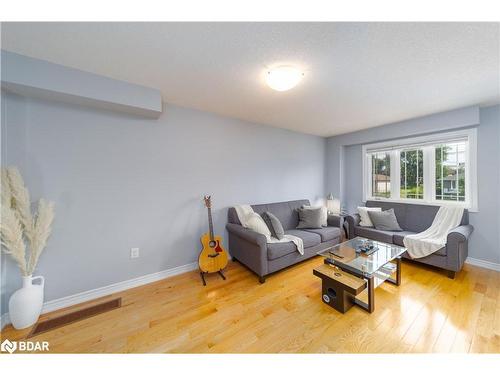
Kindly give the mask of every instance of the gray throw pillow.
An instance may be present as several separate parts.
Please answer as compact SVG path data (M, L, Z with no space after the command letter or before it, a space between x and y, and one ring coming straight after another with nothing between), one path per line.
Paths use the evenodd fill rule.
M275 215L270 212L266 211L261 215L264 221L268 227L271 233L272 237L274 237L280 240L284 238L284 229L280 221Z
M301 208L297 209L299 216L299 221L297 229L321 229L323 221L323 213L321 208L314 209L312 208Z
M368 211L368 214L374 226L377 230L396 231L402 231L401 227L400 227L394 212L394 209L390 209L385 211Z

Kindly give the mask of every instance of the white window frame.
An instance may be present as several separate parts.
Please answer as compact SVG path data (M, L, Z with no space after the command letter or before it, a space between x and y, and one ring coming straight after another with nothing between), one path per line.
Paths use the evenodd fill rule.
M363 175L363 201L376 200L441 206L446 205L456 205L463 206L473 212L478 212L477 183L477 128L468 129L425 136L421 136L377 143L362 145ZM467 139L465 153L465 202L442 201L435 199L435 164L434 145L440 143L446 143ZM400 150L404 148L414 148L423 149L424 181L424 199L400 198ZM391 198L371 197L372 187L372 164L369 158L372 152L389 152L391 160Z

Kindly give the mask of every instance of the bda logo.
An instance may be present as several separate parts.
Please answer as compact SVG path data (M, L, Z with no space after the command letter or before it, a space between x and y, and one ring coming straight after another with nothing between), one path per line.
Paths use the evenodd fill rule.
M11 341L7 339L5 340L4 340L0 346L0 350L3 352L8 352L12 354L17 348L17 342L11 342Z
M12 353L16 351L22 352L45 351L49 351L49 343L46 341L39 342L39 341L32 342L30 341L15 341L13 342L7 339L2 342L0 346L0 352L7 352Z

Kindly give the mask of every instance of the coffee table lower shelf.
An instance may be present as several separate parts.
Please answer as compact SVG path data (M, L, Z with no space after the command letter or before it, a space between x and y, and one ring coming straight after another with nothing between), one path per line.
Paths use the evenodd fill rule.
M394 263L388 263L371 276L364 276L362 277L352 274L338 265L331 265L326 258L324 264L318 267L313 270L313 274L322 279L322 301L343 314L353 306L357 305L371 314L375 308L374 289L381 284L386 281L399 286L401 281L401 258L396 258ZM395 278L391 277L395 273Z

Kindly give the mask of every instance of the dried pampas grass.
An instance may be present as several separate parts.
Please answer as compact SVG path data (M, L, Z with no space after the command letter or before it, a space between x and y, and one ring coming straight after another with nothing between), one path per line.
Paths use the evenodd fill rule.
M46 246L49 235L50 237L52 223L54 218L54 205L52 202L48 202L43 199L39 199L37 218L34 223L32 236L31 249L31 253L28 265L27 271L30 275L33 273L40 255Z
M30 207L31 205L30 196L28 191L24 184L22 177L18 169L14 167L9 167L7 170L7 175L10 187L12 198L12 205L16 213L23 228L25 236L31 241L33 234L33 220Z
M11 255L14 260L18 265L24 277L30 274L27 272L26 257L26 248L24 240L22 227L14 210L9 207L2 205L1 210L1 224L0 228L1 238L1 245L3 246L5 253Z
M38 203L38 208L37 212L34 216L31 211L31 205L29 193L17 168L10 167L6 169L2 168L1 175L1 210L0 233L1 244L5 252L11 256L18 265L23 275L27 276L33 274L41 254L46 246L54 218L54 204L41 199ZM27 248L29 248L29 257L27 257Z
M12 192L11 192L7 169L3 168L1 170L1 175L0 186L1 190L0 194L1 200L1 204L3 208L3 206L12 207L13 203Z

